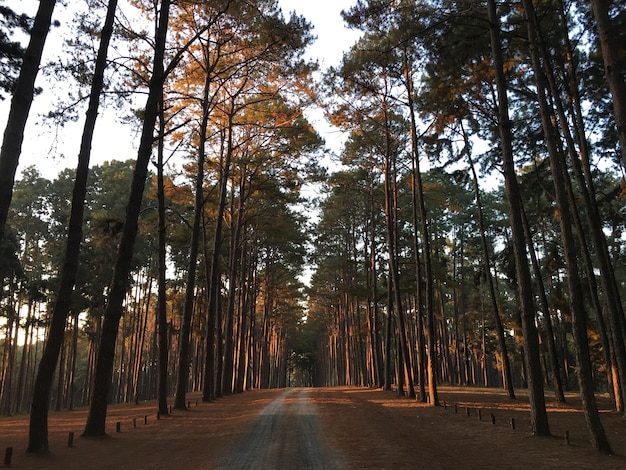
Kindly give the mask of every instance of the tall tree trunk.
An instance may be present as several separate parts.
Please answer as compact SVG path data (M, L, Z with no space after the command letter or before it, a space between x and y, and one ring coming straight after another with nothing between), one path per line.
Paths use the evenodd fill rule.
M237 292L238 278L237 267L239 263L241 251L241 232L243 223L245 180L245 171L242 171L239 187L239 196L236 210L236 214L231 213L229 275L229 283L228 302L226 312L225 353L225 358L223 380L225 392L229 394L234 392L234 387L233 378L235 373L234 368L235 361L234 338L234 327L235 303Z
M191 229L191 235L189 251L189 258L182 323L179 337L178 370L174 408L179 409L186 409L186 395L189 377L189 351L190 337L196 287L196 277L198 250L200 235L200 225L204 204L204 194L203 190L205 150L209 113L209 89L211 81L211 74L207 71L204 85L202 105L202 118L199 131L199 139L196 166L194 217Z
M211 306L212 298L212 289L211 291L212 279L213 265L216 261L215 256L211 257L208 254L208 241L206 225L206 220L203 219L203 253L205 270L206 286L205 290L206 294L207 308L206 328L205 332L204 357L205 362L203 371L202 400L206 402L215 399L215 341L216 317Z
M369 173L368 189L369 205L369 245L368 280L369 285L368 294L370 300L372 320L372 329L370 333L372 348L374 372L374 382L377 387L382 387L385 381L384 376L383 356L379 326L378 292L377 273L376 231L376 205L374 195L374 190L375 186L373 169L370 166Z
M613 100L613 106L621 152L622 164L626 169L626 84L624 81L624 76L623 61L624 50L620 48L616 35L617 31L612 22L609 13L609 9L611 4L611 0L590 0L596 23L597 30L600 42L603 59L606 78Z
M207 341L218 331L217 347L218 351L217 357L218 363L224 359L220 358L221 352L221 336L220 332L222 327L220 319L221 298L220 263L220 254L222 247L222 229L227 197L227 189L233 149L232 135L233 115L232 112L229 116L229 127L225 130L227 133L225 154L220 166L218 209L216 215L213 245L213 253L210 266L208 314L208 324L212 331L207 331ZM216 392L221 397L221 376L215 375L215 355L207 353L204 373L203 400L211 400ZM207 382L216 376L218 383L214 383L213 390L209 390L212 385ZM221 369L218 365L217 374L221 374ZM207 351L209 346L207 342Z
M408 396L411 398L415 397L414 387L412 377L412 368L409 355L404 314L400 292L399 278L399 270L397 264L397 236L396 205L394 201L396 189L390 162L391 156L386 155L385 172L386 214L387 224L388 252L389 273L391 292L398 322L397 326L398 330L398 365L403 367L405 371L400 368L396 371L398 377L404 377L404 373L408 378ZM398 384L400 392L400 381Z
M490 27L490 35L498 102L498 117L506 193L508 201L520 303L520 313L523 332L525 361L529 391L532 434L539 436L546 436L550 434L545 402L539 350L538 335L535 322L534 302L521 213L521 198L515 171L515 165L513 156L511 126L508 113L507 85L504 73L504 64L500 34L500 19L497 13L495 0L488 0L487 5Z
M437 376L435 326L434 311L434 282L432 268L430 248L430 238L427 213L424 198L424 193L423 184L420 167L420 161L416 141L413 153L419 210L421 221L421 228L424 266L424 279L425 283L424 296L424 301L427 337L427 366L429 402L431 406L440 406L437 389Z
M430 246L427 213L424 198L423 186L420 167L416 118L413 103L413 78L405 53L404 60L404 68L405 84L407 91L411 128L412 165L413 171L412 176L414 183L414 202L416 196L421 220L421 229L424 265L425 293L424 291L427 338L427 364L429 399L431 406L439 406L437 387L436 344L435 340L434 311L434 286L431 262ZM422 282L418 277L418 282Z
M564 179L569 178L563 160L562 151L558 147L558 135L553 123L554 114L550 109L546 95L547 82L541 64L538 40L539 31L532 0L522 0L524 8L536 85L543 130L547 145L559 216L559 223L566 264L569 303L572 315L572 326L578 369L578 378L586 421L592 445L597 450L610 455L611 449L600 419L594 393L593 380L587 333L587 322L581 281L579 273L576 249L572 229L572 212L576 209L570 204Z
M0 151L0 241L4 238L5 228L10 204L12 199L15 177L24 138L24 133L34 94L35 82L39 69L44 46L46 41L56 0L40 0L39 5L30 34L29 44L26 49L19 75L13 92L9 114Z
M110 0L108 4L106 18L102 29L86 117L82 135L72 199L65 256L60 276L60 285L53 311L48 336L34 386L30 417L28 452L45 453L49 451L47 422L50 392L55 368L64 339L65 324L71 308L74 287L79 264L80 251L83 238L82 228L84 215L84 204L86 192L92 141L97 119L100 97L104 84L104 74L109 43L112 35L117 5L117 0ZM55 3L42 1L40 5L47 3Z
M557 84L543 37L539 34L539 46L544 59L544 69L547 81L556 106L558 119L565 139L572 167L580 189L588 229L584 229L577 211L572 214L576 223L577 231L584 257L596 317L603 323L602 312L597 299L597 289L593 266L587 244L584 240L587 232L591 234L600 271L600 278L607 308L606 315L611 329L607 339L612 342L613 360L606 364L609 368L614 366L617 378L614 382L616 403L619 411L623 411L626 400L626 350L621 323L624 317L622 304L604 234L597 204L595 186L590 167L589 145L587 141L580 100L576 70L573 63L563 3L559 3L564 39L568 54L568 69L570 77L569 88L569 101L575 121L575 133L571 132L563 103L560 97ZM568 183L567 188L571 204L575 204L572 186ZM574 134L580 151L576 151Z
M170 0L161 0L158 27L156 33L153 73L149 85L149 92L144 114L144 119L139 149L126 211L126 216L119 247L112 281L102 327L102 334L95 371L94 386L89 413L83 436L101 436L106 434L105 427L107 408L107 399L112 377L115 350L119 321L123 313L123 302L128 286L128 280L138 227L138 222L154 137L154 128L158 112L158 106L161 99L165 76L163 64L169 17Z
M165 416L169 414L169 410L167 402L168 390L168 331L167 317L166 244L166 225L164 177L164 137L165 131L164 102L162 94L159 104L159 126L157 160L157 184L158 218L158 296L156 314L156 319L158 354L157 404L158 413Z

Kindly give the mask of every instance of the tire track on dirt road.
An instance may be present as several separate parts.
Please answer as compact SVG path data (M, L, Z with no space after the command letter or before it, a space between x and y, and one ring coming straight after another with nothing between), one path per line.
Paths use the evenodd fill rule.
M223 469L300 469L323 470L340 470L345 468L339 452L325 445L320 435L320 427L317 420L315 406L308 397L306 390L287 389L261 411L248 434L231 449L218 468Z

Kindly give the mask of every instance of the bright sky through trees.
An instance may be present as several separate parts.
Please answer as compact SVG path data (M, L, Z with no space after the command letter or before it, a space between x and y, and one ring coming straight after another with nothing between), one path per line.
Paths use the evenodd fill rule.
M341 15L341 10L347 10L357 1L353 0L320 0L313 2L301 0L278 0L286 16L293 11L303 16L314 25L314 33L318 39L312 47L310 53L313 58L318 58L321 66L325 67L338 64L342 57L343 52L353 44L359 36L360 32L346 29Z
M55 101L63 94L63 83L54 82L54 78L40 73L37 83L44 90L43 94L35 98L28 125L17 174L18 179L24 168L35 164L43 177L52 178L62 169L68 167L75 168L82 128L82 120L67 123L62 127L55 129L44 123L41 116L47 114L54 106ZM339 64L343 53L358 39L359 33L345 28L340 13L352 6L355 0L320 0L312 3L300 0L278 0L287 18L292 11L303 16L314 25L314 33L318 38L309 51L309 57L318 60L322 68ZM94 165L113 159L122 160L136 157L136 131L130 126L121 124L114 110L102 109L100 115L100 122L97 124L91 161ZM63 16L67 16L67 10L60 5L55 12L55 17L61 22L61 26L52 30L44 51L44 61L54 59L53 55L62 47L62 36L64 32L64 24L72 19L63 20ZM38 2L33 0L7 1L15 11L34 15ZM321 118L311 116L328 142L332 138L331 129ZM5 127L9 105L9 100L0 101L0 126Z

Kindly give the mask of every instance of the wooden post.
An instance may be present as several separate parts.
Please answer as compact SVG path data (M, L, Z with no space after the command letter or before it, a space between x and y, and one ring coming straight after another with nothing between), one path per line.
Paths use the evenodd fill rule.
M456 415L458 412L458 408L457 404L454 405L455 413Z
M470 416L470 409L469 407L465 407L466 411L466 416Z
M480 408L476 411L478 412L478 417L479 421L482 421L482 411Z
M157 415L156 416L157 420L160 420L160 413L161 412L157 411Z
M447 404L445 400L443 401L444 409L444 410L447 409Z
M144 424L147 424L148 418L148 416L146 415L144 415Z
M514 430L515 430L515 419L513 418L511 418L510 423L511 429Z
M121 432L121 422L117 421L119 422L116 422L116 432Z
M12 461L13 449L13 447L7 447L5 452L4 463L5 466L10 466Z
M491 413L490 415L492 424L495 425L496 423L496 419L495 414Z
M68 441L67 446L71 448L73 447L74 433L75 432L69 432L68 439Z
M570 438L569 431L565 431L565 445L568 446L570 445Z
M170 405L169 408L169 414L172 414L172 405Z
M137 422L136 418L133 418L133 428L136 428L137 426Z

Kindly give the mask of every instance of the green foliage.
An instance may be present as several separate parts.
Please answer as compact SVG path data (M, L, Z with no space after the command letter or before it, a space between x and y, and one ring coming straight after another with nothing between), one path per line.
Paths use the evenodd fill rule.
M4 99L6 95L11 93L21 65L24 49L19 40L14 40L13 37L16 32L23 33L28 33L31 23L31 19L26 15L15 12L11 7L5 5L5 0L0 3L0 100Z

